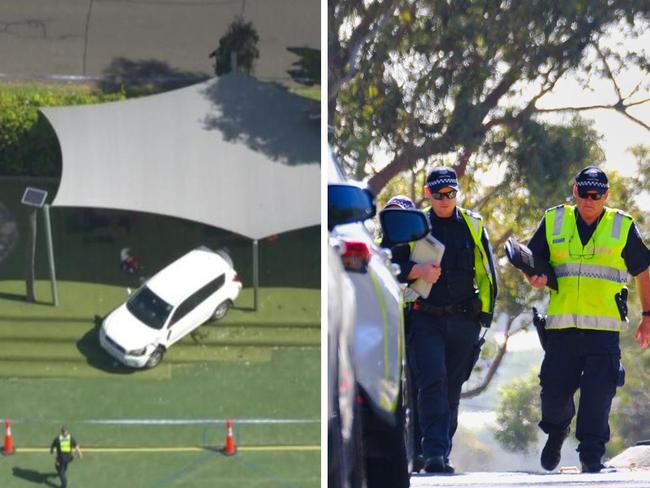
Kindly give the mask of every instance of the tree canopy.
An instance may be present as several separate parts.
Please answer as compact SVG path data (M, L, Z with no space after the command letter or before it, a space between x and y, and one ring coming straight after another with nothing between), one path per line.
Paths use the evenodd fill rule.
M246 22L240 15L229 25L227 32L220 38L218 47L209 56L215 58L215 74L218 76L228 73L232 71L231 60L231 55L236 54L237 69L242 72L248 74L252 74L254 70L254 62L259 56L259 51L257 47L259 36L252 22Z
M499 157L514 141L532 145L554 132L535 130L536 114L554 111L581 111L596 107L584 106L541 108L539 102L567 72L580 76L586 84L596 76L611 80L615 102L599 105L613 109L650 130L648 125L634 116L629 109L648 101L646 76L650 67L647 54L639 50L631 51L604 43L613 30L624 37L633 38L648 28L650 3L634 0L584 0L515 2L482 0L389 0L379 1L331 0L328 5L329 23L328 55L329 69L329 122L333 129L332 142L350 174L359 179L369 178L369 185L378 192L395 176L417 164L451 156L459 175L464 175L472 155ZM624 93L616 77L632 65L641 73L634 89ZM374 160L382 153L388 156L387 164L378 166ZM515 162L533 165L522 157Z

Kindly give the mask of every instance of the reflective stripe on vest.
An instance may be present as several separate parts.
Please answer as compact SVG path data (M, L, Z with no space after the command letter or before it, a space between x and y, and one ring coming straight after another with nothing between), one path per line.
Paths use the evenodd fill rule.
M583 246L578 231L575 215L575 206L564 205L547 210L545 220L546 236L550 252L550 262L558 279L558 291L551 290L546 329L559 329L576 327L582 329L620 331L622 324L615 297L629 280L627 268L622 254L633 219L622 212L614 209L605 208L604 213L587 244Z
M493 294L494 287L493 278L488 259L488 252L484 247L482 240L483 224L482 216L457 206L469 229L474 242L474 258L475 280L479 291L479 295L482 305L482 312L491 313L493 309Z
M59 444L61 453L67 454L72 452L71 440L71 436L69 435L65 436L61 435L59 435Z

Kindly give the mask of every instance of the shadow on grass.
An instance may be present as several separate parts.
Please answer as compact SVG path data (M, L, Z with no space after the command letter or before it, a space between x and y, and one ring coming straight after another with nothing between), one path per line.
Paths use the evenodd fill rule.
M81 323L87 323L89 319L86 317L63 317L41 316L28 316L8 315L0 314L0 320L15 322L33 322L56 323L68 323L72 322Z
M254 312L257 310L252 306L239 306L235 305L230 308L233 310L235 310L247 312Z
M6 292L0 292L0 299L13 301L20 302L27 302L25 295ZM37 300L29 303L36 305L47 305L52 306L53 304L49 301L41 301Z
M99 331L102 321L102 317L96 315L94 318L94 327L87 332L77 343L77 348L86 359L87 363L94 368L110 373L119 374L133 374L136 370L125 366L119 363L101 348L99 341Z
M41 473L37 471L18 467L13 467L13 476L24 480L30 482L38 484L43 484L47 486L53 487L57 487L60 485L54 483L49 479L57 477L57 473Z

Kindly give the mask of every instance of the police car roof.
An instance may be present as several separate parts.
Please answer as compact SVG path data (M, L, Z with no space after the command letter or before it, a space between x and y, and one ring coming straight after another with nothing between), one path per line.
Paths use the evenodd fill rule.
M232 268L220 255L204 247L192 250L164 268L147 281L146 286L168 303L175 306L204 285Z

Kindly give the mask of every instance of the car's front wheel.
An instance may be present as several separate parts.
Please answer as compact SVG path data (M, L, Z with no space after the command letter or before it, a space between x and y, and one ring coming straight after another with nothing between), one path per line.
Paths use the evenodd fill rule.
M220 320L224 318L231 307L233 303L229 301L231 300L227 300L218 305L214 311L212 316L213 320Z
M150 356L148 360L145 365L145 368L150 369L156 367L162 360L165 354L165 350L162 346L158 346Z

